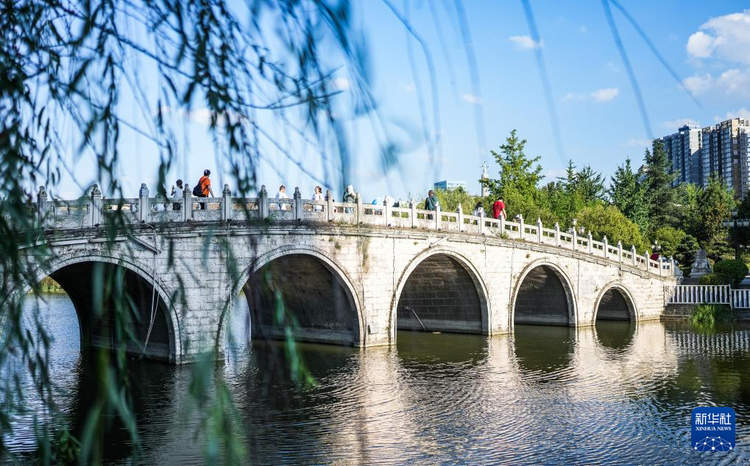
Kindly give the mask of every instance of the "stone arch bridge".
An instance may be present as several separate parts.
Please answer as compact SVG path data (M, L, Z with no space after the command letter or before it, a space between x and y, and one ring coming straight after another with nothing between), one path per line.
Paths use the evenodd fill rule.
M407 207L303 200L296 189L293 199L271 200L263 187L258 198L233 198L226 185L222 197L200 199L202 206L187 191L184 199L151 198L144 184L137 199L104 200L96 187L90 196L74 201L51 201L42 188L35 206L52 257L36 264L37 280L51 275L70 295L79 317L83 346L111 346L113 330L103 303L96 300L97 270L114 270L139 313L134 334L143 342L149 334L146 356L176 363L191 362L200 352L224 346L228 310L238 298L249 301L252 333L273 338L285 336L276 301L283 298L287 328L296 339L364 347L396 344L397 329L496 334L511 332L516 324L591 326L598 320L657 320L664 309L663 286L675 284L673 261L658 261L615 244L540 224L499 220L456 212L418 210L413 202ZM127 233L106 240L104 224L117 213L127 223ZM22 250L33 264L39 249L32 244ZM130 351L142 351L134 344Z

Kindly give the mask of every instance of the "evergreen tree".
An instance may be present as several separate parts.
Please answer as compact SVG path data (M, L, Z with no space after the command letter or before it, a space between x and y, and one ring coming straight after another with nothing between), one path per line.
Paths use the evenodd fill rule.
M604 180L600 172L595 172L590 165L585 165L582 170L576 173L575 180L575 191L579 193L585 203L587 204L604 199L604 195L606 191L604 184Z
M724 182L712 176L706 188L701 191L698 202L699 225L698 238L702 246L713 259L730 259L734 257L733 251L729 243L728 229L722 223L731 217L731 213L736 205L731 191Z
M675 193L672 184L675 178L670 172L669 160L661 142L655 141L653 151L646 150L645 155L646 172L645 176L646 198L648 207L650 228L653 230L663 226L679 224L676 216Z
M649 210L646 201L646 194L645 187L638 182L639 173L633 171L629 157L623 166L618 166L614 176L612 178L612 184L610 190L610 197L613 204L629 219L637 225L642 233L646 233L649 226Z

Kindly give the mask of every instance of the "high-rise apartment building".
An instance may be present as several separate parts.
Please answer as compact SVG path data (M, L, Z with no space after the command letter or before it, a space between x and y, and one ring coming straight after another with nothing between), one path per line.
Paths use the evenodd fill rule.
M692 183L698 185L702 185L702 177L703 169L701 161L701 143L702 143L700 126L694 125L686 125L679 128L678 132L661 138L654 141L655 144L659 140L663 145L671 165L672 173L677 174L674 183L675 186L681 183Z
M717 176L721 179L730 187L737 198L743 197L750 187L750 150L748 150L747 139L750 132L750 119L735 118L721 122L714 126L702 128L702 141L701 154L703 174L702 186L706 187L711 176Z

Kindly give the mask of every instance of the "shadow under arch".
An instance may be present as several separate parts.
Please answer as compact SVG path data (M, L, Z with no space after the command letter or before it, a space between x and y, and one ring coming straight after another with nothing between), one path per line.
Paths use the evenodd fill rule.
M392 341L395 341L395 330L420 330L490 335L490 312L487 288L476 268L466 257L447 248L434 248L423 252L411 260L400 276L392 301L391 316Z
M576 328L561 326L522 325L514 329L512 337L512 347L516 362L521 371L531 373L538 372L549 373L564 370L569 368L574 358L576 342Z
M600 345L608 349L618 352L624 351L632 341L637 329L637 311L632 296L627 288L618 283L606 285L597 298L594 313L594 325L596 337Z
M528 264L517 280L511 306L509 328L515 328L516 324L564 326L577 326L577 310L576 303L571 282L563 270L556 265L547 261L536 261Z
M307 248L278 248L257 258L241 275L232 292L232 298L243 293L250 313L250 333L247 337L271 340L282 340L291 337L296 341L336 344L348 346L363 346L365 336L361 302L361 293L352 285L352 281L341 266L321 252ZM221 349L227 337L232 302L222 312L216 345Z
M54 262L46 269L40 269L37 275L38 282L48 275L61 286L73 304L78 318L82 351L94 348L113 349L122 344L127 354L167 362L179 362L181 357L181 340L179 336L179 321L171 311L170 300L164 289L151 274L139 266L124 260L101 256L85 255ZM114 313L117 308L126 312L130 322L130 329L135 340L118 332ZM105 292L105 284L109 284L111 289ZM150 318L154 311L153 326ZM143 348L148 337L148 345ZM119 296L123 300L117 302Z

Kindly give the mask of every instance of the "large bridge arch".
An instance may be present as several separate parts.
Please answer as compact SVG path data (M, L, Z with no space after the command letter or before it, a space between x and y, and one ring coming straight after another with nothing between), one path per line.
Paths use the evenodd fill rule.
M440 290L445 294L436 299L446 299L450 302L466 298L473 301L471 294L475 293L475 300L470 306L475 308L474 322L467 325L452 321L456 316L446 315L445 323L433 322L436 327L426 329L451 332L491 334L491 313L488 289L481 274L469 258L461 253L446 247L438 247L426 249L410 260L399 276L392 300L389 320L391 343L395 343L400 311L403 315L406 304L400 304L405 295L405 290L412 286L410 280L426 265L434 271L443 265L447 274L455 274L458 279L456 285L446 290Z
M68 295L76 309L81 337L81 346L107 346L92 341L91 329L86 327L93 311L90 301L93 268L98 264L120 268L124 271L125 280L129 283L127 291L131 298L140 298L145 291L145 299L151 303L151 293L155 294L156 301L154 325L150 325L151 306L147 309L139 309L142 322L136 324L135 331L142 344L149 333L149 343L143 356L150 358L179 364L183 359L183 343L180 317L173 306L171 296L166 292L167 288L159 277L154 277L155 270L137 261L99 254L82 254L78 253L57 257L36 269L35 278L37 283L48 276L56 280ZM133 348L129 341L126 350L132 354L140 355L143 348ZM29 285L22 291L27 294L33 286Z
M324 329L299 329L294 337L305 341L366 346L366 340L363 292L343 266L324 252L316 248L288 246L273 249L253 259L249 265L245 267L238 280L233 284L229 301L222 311L220 316L216 342L217 348L221 348L227 337L227 315L233 301L244 290L251 314L253 334L261 322L258 314L254 315L261 300L259 282L255 280L258 274L279 261L301 261L314 271L331 274L327 283L336 291L337 286L341 288L345 302L351 312L352 324L349 330L350 335L335 334ZM316 287L316 282L312 281L277 280L295 288L286 287L285 290L299 295L305 292L319 291ZM275 337L270 332L268 336Z
M599 321L630 321L634 323L638 321L638 311L632 294L626 286L616 281L610 283L603 287L596 299L594 309L591 325L595 325Z
M513 292L509 310L509 329L514 329L516 324L576 326L578 322L578 314L575 290L570 279L564 270L556 264L546 259L534 261L525 266L512 288Z

